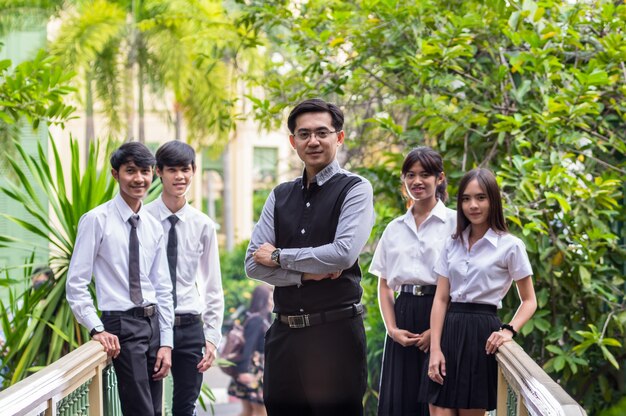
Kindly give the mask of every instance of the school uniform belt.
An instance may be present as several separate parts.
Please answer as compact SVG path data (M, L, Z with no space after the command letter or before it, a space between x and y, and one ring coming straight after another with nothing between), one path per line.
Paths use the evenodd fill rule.
M278 314L277 318L281 323L286 324L291 328L302 328L354 317L362 314L364 310L362 304L354 304L350 306L338 309L311 314L295 315L290 315Z
M141 318L146 317L150 317L156 314L156 305L152 304L147 306L141 307L137 307L124 311L103 311L102 314L104 316L131 316Z
M201 316L198 314L176 314L175 317L174 323L174 327L183 326L195 323L201 321Z
M436 290L436 285L423 285L403 284L401 287L401 292L409 293L415 296L419 296L434 295Z

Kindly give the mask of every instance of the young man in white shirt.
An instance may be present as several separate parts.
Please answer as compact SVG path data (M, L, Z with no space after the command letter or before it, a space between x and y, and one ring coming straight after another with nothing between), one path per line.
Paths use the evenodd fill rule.
M175 302L174 347L172 354L172 372L174 383L173 416L193 416L202 383L202 374L213 364L216 348L220 343L224 303L215 223L206 215L188 204L186 195L196 169L194 149L181 141L170 141L159 148L156 153L157 174L161 179L163 187L160 197L146 206L146 210L162 224L165 235L167 258Z
M100 342L113 360L118 382L118 389L123 415L162 415L162 379L168 374L171 362L173 307L171 282L167 273L167 261L162 227L144 208L142 201L152 183L154 156L142 143L128 142L117 149L110 158L112 175L119 184L119 193L115 198L84 214L80 221L66 283L67 300L78 322L88 329L93 339ZM102 314L98 315L88 288L93 275L95 281L96 299Z

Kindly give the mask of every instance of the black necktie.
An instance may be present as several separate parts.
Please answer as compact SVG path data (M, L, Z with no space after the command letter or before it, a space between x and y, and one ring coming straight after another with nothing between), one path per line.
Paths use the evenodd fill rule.
M129 284L130 298L133 303L138 306L142 305L143 301L140 279L139 248L139 242L137 232L137 226L139 219L139 215L132 215L128 220L131 226L129 241Z
M176 287L176 277L177 255L177 234L175 226L179 220L176 215L171 215L167 218L171 224L168 237L167 250L167 257L172 284L173 288L172 291L173 297L174 307L175 309L177 304Z

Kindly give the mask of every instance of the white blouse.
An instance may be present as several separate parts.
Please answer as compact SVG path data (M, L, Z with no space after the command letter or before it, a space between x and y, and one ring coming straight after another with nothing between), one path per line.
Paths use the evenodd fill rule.
M454 233L456 225L456 211L448 208L439 200L424 222L417 229L411 208L402 216L395 219L388 224L377 246L369 269L370 273L387 280L387 285L395 291L399 291L402 284L436 285L437 275L432 269L447 239Z
M490 304L501 308L501 301L508 291L513 280L517 281L533 274L524 243L518 238L506 232L496 233L493 229L489 229L485 235L472 246L471 250L468 249L468 239L471 225L463 233L463 242L449 238L434 269L438 275L449 279L451 302Z

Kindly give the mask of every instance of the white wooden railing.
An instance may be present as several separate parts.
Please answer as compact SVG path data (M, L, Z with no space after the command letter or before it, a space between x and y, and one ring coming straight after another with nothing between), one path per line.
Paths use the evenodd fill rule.
M535 416L579 416L586 415L585 410L531 358L524 351L517 343L511 341L500 347L496 357L499 367L498 394L497 416L524 416L528 415Z

